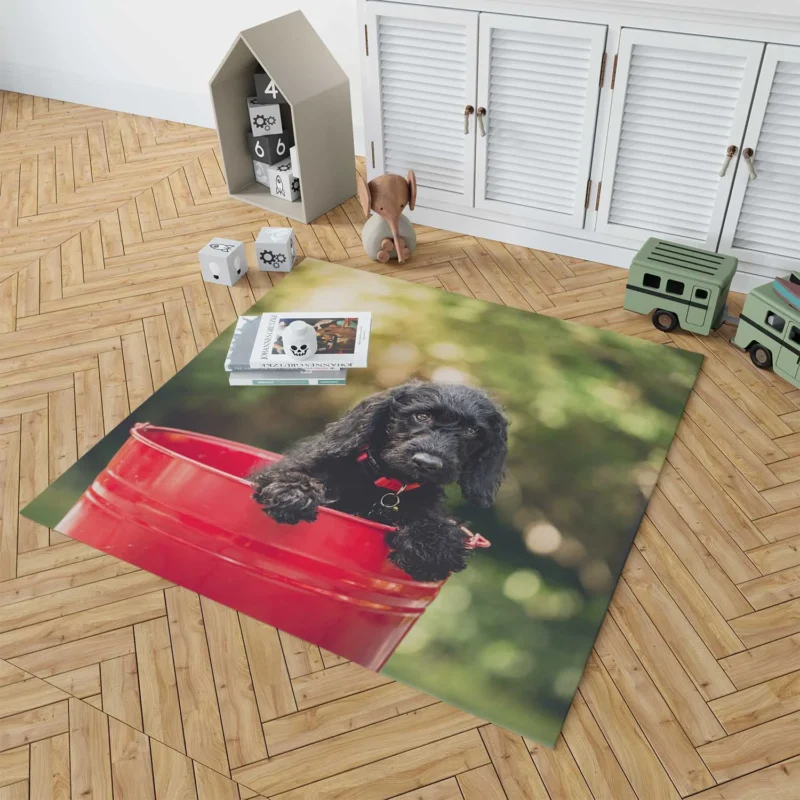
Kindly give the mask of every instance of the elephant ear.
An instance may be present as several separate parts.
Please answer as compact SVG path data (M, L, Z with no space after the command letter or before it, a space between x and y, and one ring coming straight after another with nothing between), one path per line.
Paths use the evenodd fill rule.
M359 173L357 173L357 197L365 217L369 217L371 209L371 195L369 186L363 176Z
M417 190L417 186L415 174L413 170L409 170L408 176L409 194L409 209L413 210L416 204Z

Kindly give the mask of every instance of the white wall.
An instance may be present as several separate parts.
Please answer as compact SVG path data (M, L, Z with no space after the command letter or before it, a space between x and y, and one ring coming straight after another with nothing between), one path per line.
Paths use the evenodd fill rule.
M359 67L360 54L356 15L356 0L0 0L0 88L193 124L214 127L207 83L239 31L300 8L350 77L357 153L363 153L363 129Z

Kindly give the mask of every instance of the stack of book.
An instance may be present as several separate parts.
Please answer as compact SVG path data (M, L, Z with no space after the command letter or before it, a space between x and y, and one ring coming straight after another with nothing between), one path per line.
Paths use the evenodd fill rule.
M371 320L370 312L277 312L253 316L245 316L238 319L225 362L225 369L229 374L229 384L233 386L317 385L345 385L348 368L366 368ZM313 328L317 351L303 358L292 355L290 347L284 344L283 333L291 324L299 321Z

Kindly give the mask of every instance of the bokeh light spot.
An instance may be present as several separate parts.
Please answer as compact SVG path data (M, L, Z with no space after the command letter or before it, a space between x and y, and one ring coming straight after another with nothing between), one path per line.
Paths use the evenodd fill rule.
M537 522L527 528L524 534L524 538L527 549L536 554L545 555L551 554L557 551L562 543L562 536L558 529L550 523L544 522Z

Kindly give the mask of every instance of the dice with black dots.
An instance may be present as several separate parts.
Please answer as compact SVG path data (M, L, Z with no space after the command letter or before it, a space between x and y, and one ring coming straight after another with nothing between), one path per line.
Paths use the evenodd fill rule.
M246 274L247 268L244 243L236 240L215 237L205 246L198 253L203 279L207 282L233 286Z

